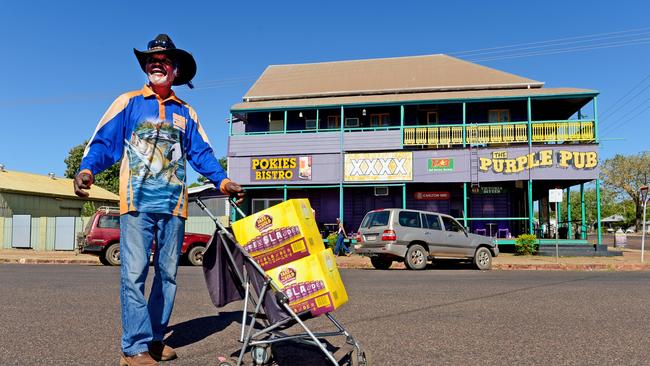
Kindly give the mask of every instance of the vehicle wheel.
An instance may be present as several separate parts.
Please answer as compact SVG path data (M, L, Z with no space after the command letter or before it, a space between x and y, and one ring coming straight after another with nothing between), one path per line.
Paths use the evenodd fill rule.
M115 266L119 266L121 262L120 259L120 244L118 243L114 243L107 248L104 253L104 258L106 261L108 265Z
M384 258L376 257L371 257L370 260L372 265L375 269L382 270L386 270L390 268L393 262L392 260Z
M106 259L104 255L99 255L99 260L101 264L106 265L110 265L110 264Z
M474 264L478 270L487 270L491 269L492 263L492 257L491 253L489 249L485 247L481 247L476 250L474 257Z
M189 250L187 254L187 258L190 264L194 266L202 266L203 260L203 256L206 248L202 245L195 245Z
M414 270L421 270L425 268L427 264L427 260L428 254L426 250L422 246L418 244L413 244L415 245L410 246L406 253L405 262L407 268Z

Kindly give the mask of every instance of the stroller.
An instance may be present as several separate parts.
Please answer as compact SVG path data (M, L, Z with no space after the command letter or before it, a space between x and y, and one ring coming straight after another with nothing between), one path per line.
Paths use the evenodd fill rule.
M236 240L233 234L221 224L218 218L213 215L199 196L196 200L197 204L217 225L215 232L207 246L203 259L203 266L205 278L212 302L217 307L222 307L231 302L243 299L243 311L239 341L242 345L236 360L221 359L218 366L243 366L245 355L249 353L247 361L255 365L274 365L272 347L282 342L296 342L300 344L314 346L324 355L328 364L339 365L354 365L365 366L369 365L366 355L357 341L329 312L324 314L334 327L330 332L312 332L304 322L313 317L308 310L297 314L289 305L289 298L272 278L268 276L262 268ZM345 339L341 347L335 347L324 340L335 337ZM227 201L242 217L246 216L232 198ZM291 328L297 328L299 332L291 332Z

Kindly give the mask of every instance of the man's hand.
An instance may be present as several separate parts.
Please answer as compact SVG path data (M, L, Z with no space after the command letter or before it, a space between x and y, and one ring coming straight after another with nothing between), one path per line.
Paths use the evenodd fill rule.
M224 193L225 193L234 198L236 198L236 203L240 205L243 201L245 196L245 193L241 186L237 183L230 181L230 182L226 183L224 187Z
M75 194L80 197L88 197L89 193L84 190L90 189L90 188L94 181L94 176L86 171L81 171L83 172L79 172L73 180L74 190Z

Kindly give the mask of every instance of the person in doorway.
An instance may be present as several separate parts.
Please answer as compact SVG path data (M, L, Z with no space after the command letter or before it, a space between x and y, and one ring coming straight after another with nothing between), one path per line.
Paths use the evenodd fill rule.
M344 240L347 236L343 225L340 219L338 218L336 219L338 228L337 235L337 241L334 249L334 253L337 257L341 251L347 256L351 255L350 249L345 245Z
M161 34L148 43L146 51L133 51L149 82L140 90L126 93L117 98L100 121L84 152L79 171L73 181L75 194L86 198L96 175L120 160L120 235L121 279L120 290L122 330L120 366L157 365L157 361L165 361L177 358L175 350L163 343L176 295L176 277L188 207L188 197L186 181L186 169L187 161L198 172L207 178L225 194L236 197L240 203L244 196L242 187L229 179L216 158L194 109L175 95L171 87L186 84L191 87L191 81L196 72L196 64L191 54L176 47L169 36ZM154 238L157 246L153 259L154 277L149 298L145 298L145 284Z

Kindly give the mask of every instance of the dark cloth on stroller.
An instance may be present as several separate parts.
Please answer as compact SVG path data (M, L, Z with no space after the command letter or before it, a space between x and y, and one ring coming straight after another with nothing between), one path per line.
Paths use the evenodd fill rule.
M254 259L245 260L242 250L237 243L233 242L226 236L220 236L217 229L213 235L207 247L203 257L203 270L206 283L211 300L216 307L220 308L234 301L242 300L244 296L244 287L238 275L237 269L241 274L245 266L252 289L256 294L260 294L264 284L264 274L259 272L250 262ZM273 290L268 289L265 294L263 302L263 309L268 319L272 323L283 321L290 317L276 301ZM230 260L226 251L225 244L230 249L234 262Z
M221 240L221 236L215 230L215 232L208 244L203 256L203 270L206 283L211 300L216 307L222 307L234 301L241 300L244 298L244 289L229 259L226 251ZM242 253L238 251L232 251L233 258L239 268L243 268L244 259Z

